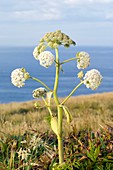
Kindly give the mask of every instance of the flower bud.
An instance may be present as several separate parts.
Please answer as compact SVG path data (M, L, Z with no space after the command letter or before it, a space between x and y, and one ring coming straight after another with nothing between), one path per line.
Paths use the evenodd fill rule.
M48 45L49 47L53 48L53 42L49 42Z
M55 36L57 37L61 34L61 30L57 30L56 32L55 30Z
M50 37L51 33L49 32L50 33L46 33L45 35L48 39Z
M39 88L38 88L34 90L33 90L32 94L33 98L37 98L44 97L46 96L47 90L45 88L41 87Z
M27 71L24 75L25 80L28 80L30 77L30 75Z
M46 44L44 45L47 45L52 48L56 48L60 45L62 45L66 47L69 47L71 45L75 45L76 43L72 40L71 40L69 36L61 32L61 30L56 30L58 31L46 33L42 39L39 41ZM39 49L38 47L38 51L39 53L38 54L42 52L41 46ZM37 59L37 56L36 57Z
M63 40L68 41L69 40L69 36L67 36L67 35L63 33Z
M68 42L69 42L70 45L73 44L74 41L69 38Z
M58 48L59 45L56 43L54 43L53 46L53 48Z
M79 79L82 79L84 75L83 71L80 71L77 75Z
M64 46L65 48L69 48L71 46L69 44L65 44Z
M60 33L57 38L59 40L57 41L62 41L63 40L63 36L62 33Z
M57 40L57 37L53 37L52 40L54 42L58 41Z
M49 42L51 40L47 37L44 37L44 41Z
M41 41L39 42L44 42L44 38L43 38L39 40Z

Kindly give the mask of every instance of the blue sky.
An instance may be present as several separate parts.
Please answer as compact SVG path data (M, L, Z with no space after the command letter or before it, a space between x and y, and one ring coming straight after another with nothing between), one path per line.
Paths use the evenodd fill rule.
M113 46L113 0L47 0L0 0L0 46L30 46L30 45L34 46L38 44L39 40L44 34L48 32L52 32L58 29L60 29L65 33L69 35L72 39L76 41L78 45L91 45L104 46L102 45L109 46Z

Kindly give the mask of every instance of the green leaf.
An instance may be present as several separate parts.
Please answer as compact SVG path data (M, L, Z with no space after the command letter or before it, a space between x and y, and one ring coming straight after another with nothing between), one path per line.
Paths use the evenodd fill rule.
M94 163L96 161L93 155L88 151L86 153L88 158L90 158Z
M58 122L57 117L51 117L51 122L50 120L51 128L56 135L58 135Z
M99 146L95 149L94 153L94 157L96 160L100 152L100 146Z
M63 106L63 109L65 114L67 118L67 123L71 123L72 119L72 116L69 110L66 106Z

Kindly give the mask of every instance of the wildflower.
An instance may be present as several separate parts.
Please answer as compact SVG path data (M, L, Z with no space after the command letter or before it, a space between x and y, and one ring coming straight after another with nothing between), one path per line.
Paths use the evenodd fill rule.
M11 81L13 85L19 87L19 88L24 86L26 84L24 83L25 81L26 80L30 77L29 72L28 74L24 68L18 68L14 70L13 70L11 74Z
M61 30L57 30L54 32L50 32L45 34L44 37L39 41L42 42L46 45L52 48L56 48L60 45L63 45L65 47L69 47L71 45L76 45L76 44L72 39L71 40L69 36L61 32Z
M41 65L47 68L53 64L54 60L54 56L51 52L47 51L43 51L45 52L41 52L38 57L39 62L40 60L40 65Z
M43 38L40 39L40 42L38 46L36 47L35 48L33 52L33 55L36 60L40 59L39 58L39 54L45 51L48 45L50 48L58 48L58 46L62 45L67 48L71 45L76 45L76 43L67 35L61 32L61 30L56 30L58 31L46 33Z
M77 59L77 68L80 69L84 69L88 67L90 63L90 57L88 53L83 51L82 52L78 52L76 55Z
M47 92L47 90L45 88L41 87L36 89L32 92L33 98L45 97Z
M99 85L100 85L102 80L102 76L98 70L94 69L91 70L86 72L88 73L85 74L84 80L84 84L85 84L87 88L91 88L93 90L97 89Z

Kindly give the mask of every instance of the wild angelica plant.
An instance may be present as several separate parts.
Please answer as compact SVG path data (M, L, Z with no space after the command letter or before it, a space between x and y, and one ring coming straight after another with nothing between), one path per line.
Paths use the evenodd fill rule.
M36 88L33 92L33 97L36 98L42 98L42 99L50 114L51 119L50 121L52 130L57 136L58 142L59 160L59 164L62 164L64 161L63 147L62 130L62 124L63 114L64 112L67 118L67 122L70 123L72 120L72 116L69 110L65 105L66 102L83 83L87 88L91 88L93 90L97 89L100 84L101 84L102 78L102 77L99 71L95 69L93 69L89 71L84 75L83 71L78 72L78 77L80 80L80 82L70 93L62 102L59 101L58 94L57 94L59 82L59 74L61 70L62 72L62 65L73 60L77 60L77 68L80 69L84 69L88 67L90 63L90 57L88 53L83 51L76 53L76 57L65 60L62 62L60 62L59 53L59 46L63 46L67 48L68 48L72 45L76 45L76 43L67 35L63 33L59 30L56 30L58 31L48 33L44 35L44 36L40 41L38 46L34 48L33 55L37 61L38 59L39 61L41 66L47 68L53 64L54 62L56 71L55 76L54 86L53 90L52 90L43 82L39 79L31 76L28 72L26 72L25 68L19 68L14 70L11 74L11 80L14 86L21 87L25 85L25 81L31 78L31 79L36 81L42 85L43 87ZM53 97L55 103L57 108L57 116L54 116L51 109L51 98ZM55 56L50 52L45 50L48 46L49 47L55 50L55 52L56 56ZM38 107L38 105L36 102L35 106Z

